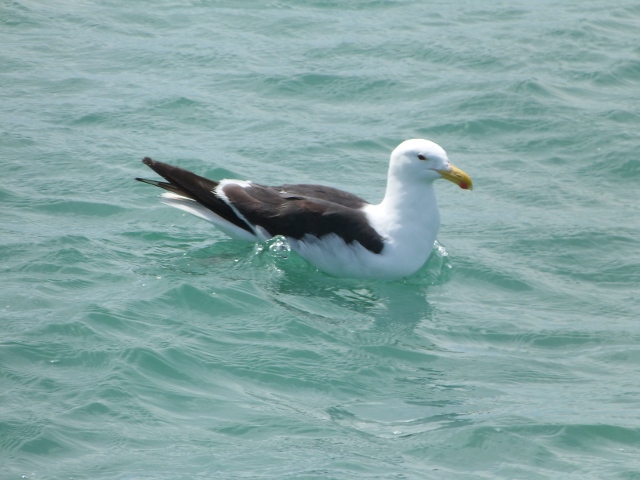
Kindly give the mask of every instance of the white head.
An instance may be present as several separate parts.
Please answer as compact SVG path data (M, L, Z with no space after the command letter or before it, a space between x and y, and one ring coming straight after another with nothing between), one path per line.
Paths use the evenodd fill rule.
M464 189L472 189L472 182L469 176L464 172L451 164L444 149L432 141L421 139L411 139L403 142L391 152L389 173L396 178L406 181L421 181L430 183L439 178L444 178L455 183Z

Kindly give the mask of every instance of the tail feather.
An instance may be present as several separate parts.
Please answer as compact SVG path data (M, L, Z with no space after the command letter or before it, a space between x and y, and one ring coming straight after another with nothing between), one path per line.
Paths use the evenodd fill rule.
M158 187L181 196L191 198L188 193L181 189L167 182L163 182L147 179L137 177L135 180L148 184Z
M219 182L202 177L184 169L161 162L155 161L148 157L145 157L142 162L168 181L173 187L178 188L182 191L187 193L194 192L187 196L196 198L198 191L210 193L216 188ZM165 186L157 185L163 188Z
M219 182L202 177L181 168L177 167L145 157L142 162L164 178L167 182L136 178L138 181L159 187L179 196L196 202L227 222L253 235L253 230L244 220L238 217L229 205L215 194L215 190L219 184ZM206 219L201 209L190 206L188 211ZM177 204L169 203L174 207L186 210ZM195 213L190 210L196 210L200 213Z

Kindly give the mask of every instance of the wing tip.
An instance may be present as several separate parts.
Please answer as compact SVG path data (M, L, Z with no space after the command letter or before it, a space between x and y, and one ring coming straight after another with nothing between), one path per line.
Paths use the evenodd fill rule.
M142 163L146 165L151 167L155 162L149 157L145 157L142 159Z

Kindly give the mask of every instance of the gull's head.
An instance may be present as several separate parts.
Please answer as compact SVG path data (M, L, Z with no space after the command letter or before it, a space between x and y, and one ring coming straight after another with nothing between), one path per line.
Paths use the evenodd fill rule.
M426 181L431 182L439 178L443 178L457 184L462 188L471 190L473 185L469 176L463 171L451 164L444 149L432 141L421 139L412 139L402 142L391 154L390 172L394 175L409 179Z

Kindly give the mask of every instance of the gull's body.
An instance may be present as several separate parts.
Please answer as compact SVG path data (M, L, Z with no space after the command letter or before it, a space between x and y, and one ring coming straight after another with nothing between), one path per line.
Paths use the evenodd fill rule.
M241 180L209 180L182 169L146 158L142 161L166 179L168 183L142 179L138 180L164 188L163 202L198 216L212 223L229 236L242 240L259 242L278 235L284 236L292 248L308 261L329 274L348 277L396 279L411 275L421 268L430 256L440 226L440 216L433 184L436 179L445 178L465 189L472 189L472 183L468 175L451 165L444 150L432 141L415 139L403 142L391 154L386 191L381 203L375 206L350 193L319 185L287 185L268 187Z

